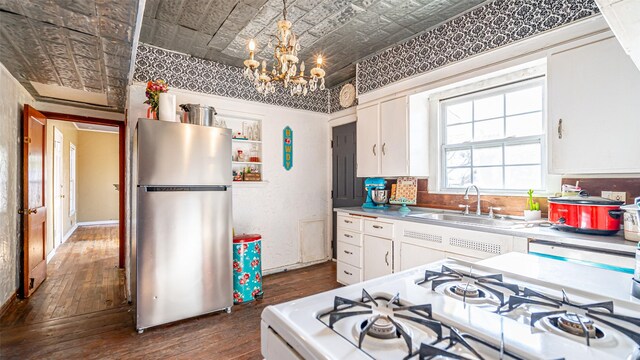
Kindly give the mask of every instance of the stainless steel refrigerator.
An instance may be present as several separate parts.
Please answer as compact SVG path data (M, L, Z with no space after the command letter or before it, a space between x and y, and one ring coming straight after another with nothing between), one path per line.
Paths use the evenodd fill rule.
M137 191L132 205L133 215L131 261L132 300L134 304L136 329L140 332L146 328L225 309L228 313L233 305L232 262L232 205L231 130L220 128L144 119L139 119L134 137L133 180Z

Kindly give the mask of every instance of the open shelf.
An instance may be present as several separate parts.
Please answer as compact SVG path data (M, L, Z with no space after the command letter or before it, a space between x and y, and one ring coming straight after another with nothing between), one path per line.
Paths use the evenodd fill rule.
M245 165L260 165L263 163L261 162L246 162L232 161L232 164Z
M251 143L260 144L263 142L258 140L254 140L236 139L232 139L233 142L244 143Z

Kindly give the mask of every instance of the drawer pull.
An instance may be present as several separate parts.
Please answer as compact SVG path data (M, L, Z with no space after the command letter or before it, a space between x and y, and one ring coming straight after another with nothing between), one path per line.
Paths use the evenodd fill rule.
M345 250L344 249L344 253L349 255L353 255L353 252L352 252Z
M388 250L385 255L385 262L388 267L390 265L388 261L388 257L389 253Z
M384 226L377 225L373 225L373 228L380 229L384 228L382 227Z
M349 272L348 272L345 270L342 271L347 275L352 276L353 274Z
M349 220L344 220L345 223L351 224L353 222Z
M344 237L349 238L353 238L353 236L349 234L344 234Z

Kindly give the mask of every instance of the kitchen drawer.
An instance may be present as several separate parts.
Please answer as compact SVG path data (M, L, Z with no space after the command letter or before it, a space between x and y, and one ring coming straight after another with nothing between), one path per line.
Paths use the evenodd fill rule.
M345 285L355 284L361 281L362 277L362 273L361 269L345 263L338 261L337 264L337 281Z
M362 234L347 230L339 228L337 230L337 236L336 238L338 242L343 242L356 246L361 247L362 245Z
M337 243L337 260L345 263L349 264L358 268L362 268L362 258L361 247L339 241Z
M346 215L342 215L338 214L337 217L337 227L358 232L362 232L362 219L355 217Z
M384 238L391 239L393 238L393 224L379 221L369 220L364 220L364 234L371 235Z

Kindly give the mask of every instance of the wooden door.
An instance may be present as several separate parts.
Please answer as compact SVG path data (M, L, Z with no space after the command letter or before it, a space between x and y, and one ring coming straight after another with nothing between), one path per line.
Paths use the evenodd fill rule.
M399 98L381 103L380 108L380 135L381 133L380 147L381 163L380 172L382 176L397 176L408 175L408 153L407 128L408 116L407 97L404 96Z
M359 206L365 201L363 182L364 178L356 178L356 122L334 127L332 130L332 208ZM332 255L334 259L336 258L337 242L337 216L335 212L333 214L333 226Z
M363 255L364 259L364 281L393 273L393 257L392 242L391 240L365 235L364 238L364 251Z
M53 195L54 202L53 215L53 220L54 246L57 247L62 243L63 237L63 200L64 196L63 185L63 146L64 140L62 132L58 129L54 127L54 138L53 149L54 155L53 162L54 174L53 172L54 179L53 184L54 188Z
M45 248L46 232L45 179L45 173L44 169L46 142L46 117L31 107L25 104L23 114L23 132L24 136L23 143L23 200L24 208L21 212L23 217L23 255L22 278L22 294L25 298L30 296L46 278L46 252Z
M357 116L357 177L370 177L379 175L379 155L380 151L379 140L379 106L377 104L358 110Z

